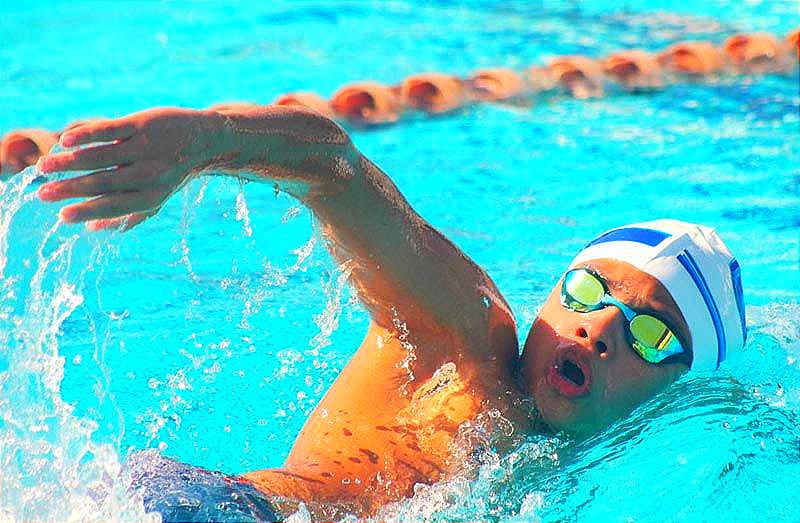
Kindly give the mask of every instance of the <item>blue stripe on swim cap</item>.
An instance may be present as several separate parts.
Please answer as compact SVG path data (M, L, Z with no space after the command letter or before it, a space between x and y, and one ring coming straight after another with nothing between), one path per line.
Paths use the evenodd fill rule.
M718 344L718 356L716 368L719 368L720 363L726 358L725 335L719 311L705 279L696 262L689 252L685 250L676 257L689 274L697 287L709 311L716 333Z
M612 230L598 237L587 244L585 248L598 244L615 241L629 241L644 244L653 247L659 244L664 240L670 237L670 235L661 231L651 229L634 227L630 227Z
M746 340L747 336L746 318L740 267L737 260L733 259L730 264L730 268L735 298L740 318L743 338L743 344Z

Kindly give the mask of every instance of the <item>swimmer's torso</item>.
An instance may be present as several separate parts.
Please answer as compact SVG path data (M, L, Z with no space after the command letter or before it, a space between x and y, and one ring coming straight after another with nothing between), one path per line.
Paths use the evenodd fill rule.
M463 454L470 452L462 443L456 444L460 426L489 409L499 409L514 420L518 416L508 411L514 394L507 390L508 380L493 362L483 362L463 357L465 351L441 346L460 342L455 339L416 339L416 343L439 345L438 354L462 354L460 361L421 357L434 351L417 350L398 334L373 323L360 349L341 374L304 426L282 468L249 473L246 477L270 496L304 501L311 506L337 505L358 514L370 514L386 503L412 495L415 483L431 483L443 478L463 461ZM496 332L504 333L495 342L516 344L515 339L504 339L514 331L497 327ZM332 517L335 512L318 515ZM292 511L292 502L285 506Z

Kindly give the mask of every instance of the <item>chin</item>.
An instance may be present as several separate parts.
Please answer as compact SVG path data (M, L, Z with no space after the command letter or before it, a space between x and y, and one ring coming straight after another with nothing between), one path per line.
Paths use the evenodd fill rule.
M581 424L580 408L574 403L579 400L570 400L541 389L534 393L534 401L542 421L555 432L575 433Z
M542 422L554 432L563 433L572 437L584 437L589 436L603 429L608 424L598 417L591 395L582 397L569 398L560 394L551 387L547 381L546 377L542 377L529 389Z

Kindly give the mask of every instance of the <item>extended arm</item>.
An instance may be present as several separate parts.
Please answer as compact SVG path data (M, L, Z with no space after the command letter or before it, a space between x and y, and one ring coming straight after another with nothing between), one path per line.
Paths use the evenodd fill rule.
M351 279L376 323L391 330L438 332L456 342L443 345L492 351L487 335L493 322L513 325L510 312L494 284L476 264L414 212L389 178L355 149L345 132L329 119L301 109L284 107L260 107L236 112L190 111L174 109L156 109L116 120L93 122L66 132L61 144L70 146L100 142L112 143L47 157L39 164L42 171L93 170L89 175L44 185L39 192L43 199L53 201L79 197L97 197L63 208L61 217L68 222L88 221L94 228L120 224L123 218L134 224L155 212L181 185L199 173L211 171L275 184L304 202L320 220L334 256L350 265ZM517 355L482 355L504 359ZM451 352L440 358L459 358Z

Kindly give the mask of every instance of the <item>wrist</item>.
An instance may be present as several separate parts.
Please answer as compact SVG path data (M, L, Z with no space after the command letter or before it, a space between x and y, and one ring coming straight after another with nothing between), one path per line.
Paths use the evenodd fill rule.
M198 164L202 170L212 169L219 166L223 159L229 157L231 152L234 148L232 143L234 137L230 130L229 120L225 115L212 110L200 110L198 114L198 119L196 123L196 139L201 148L201 153L198 159Z

